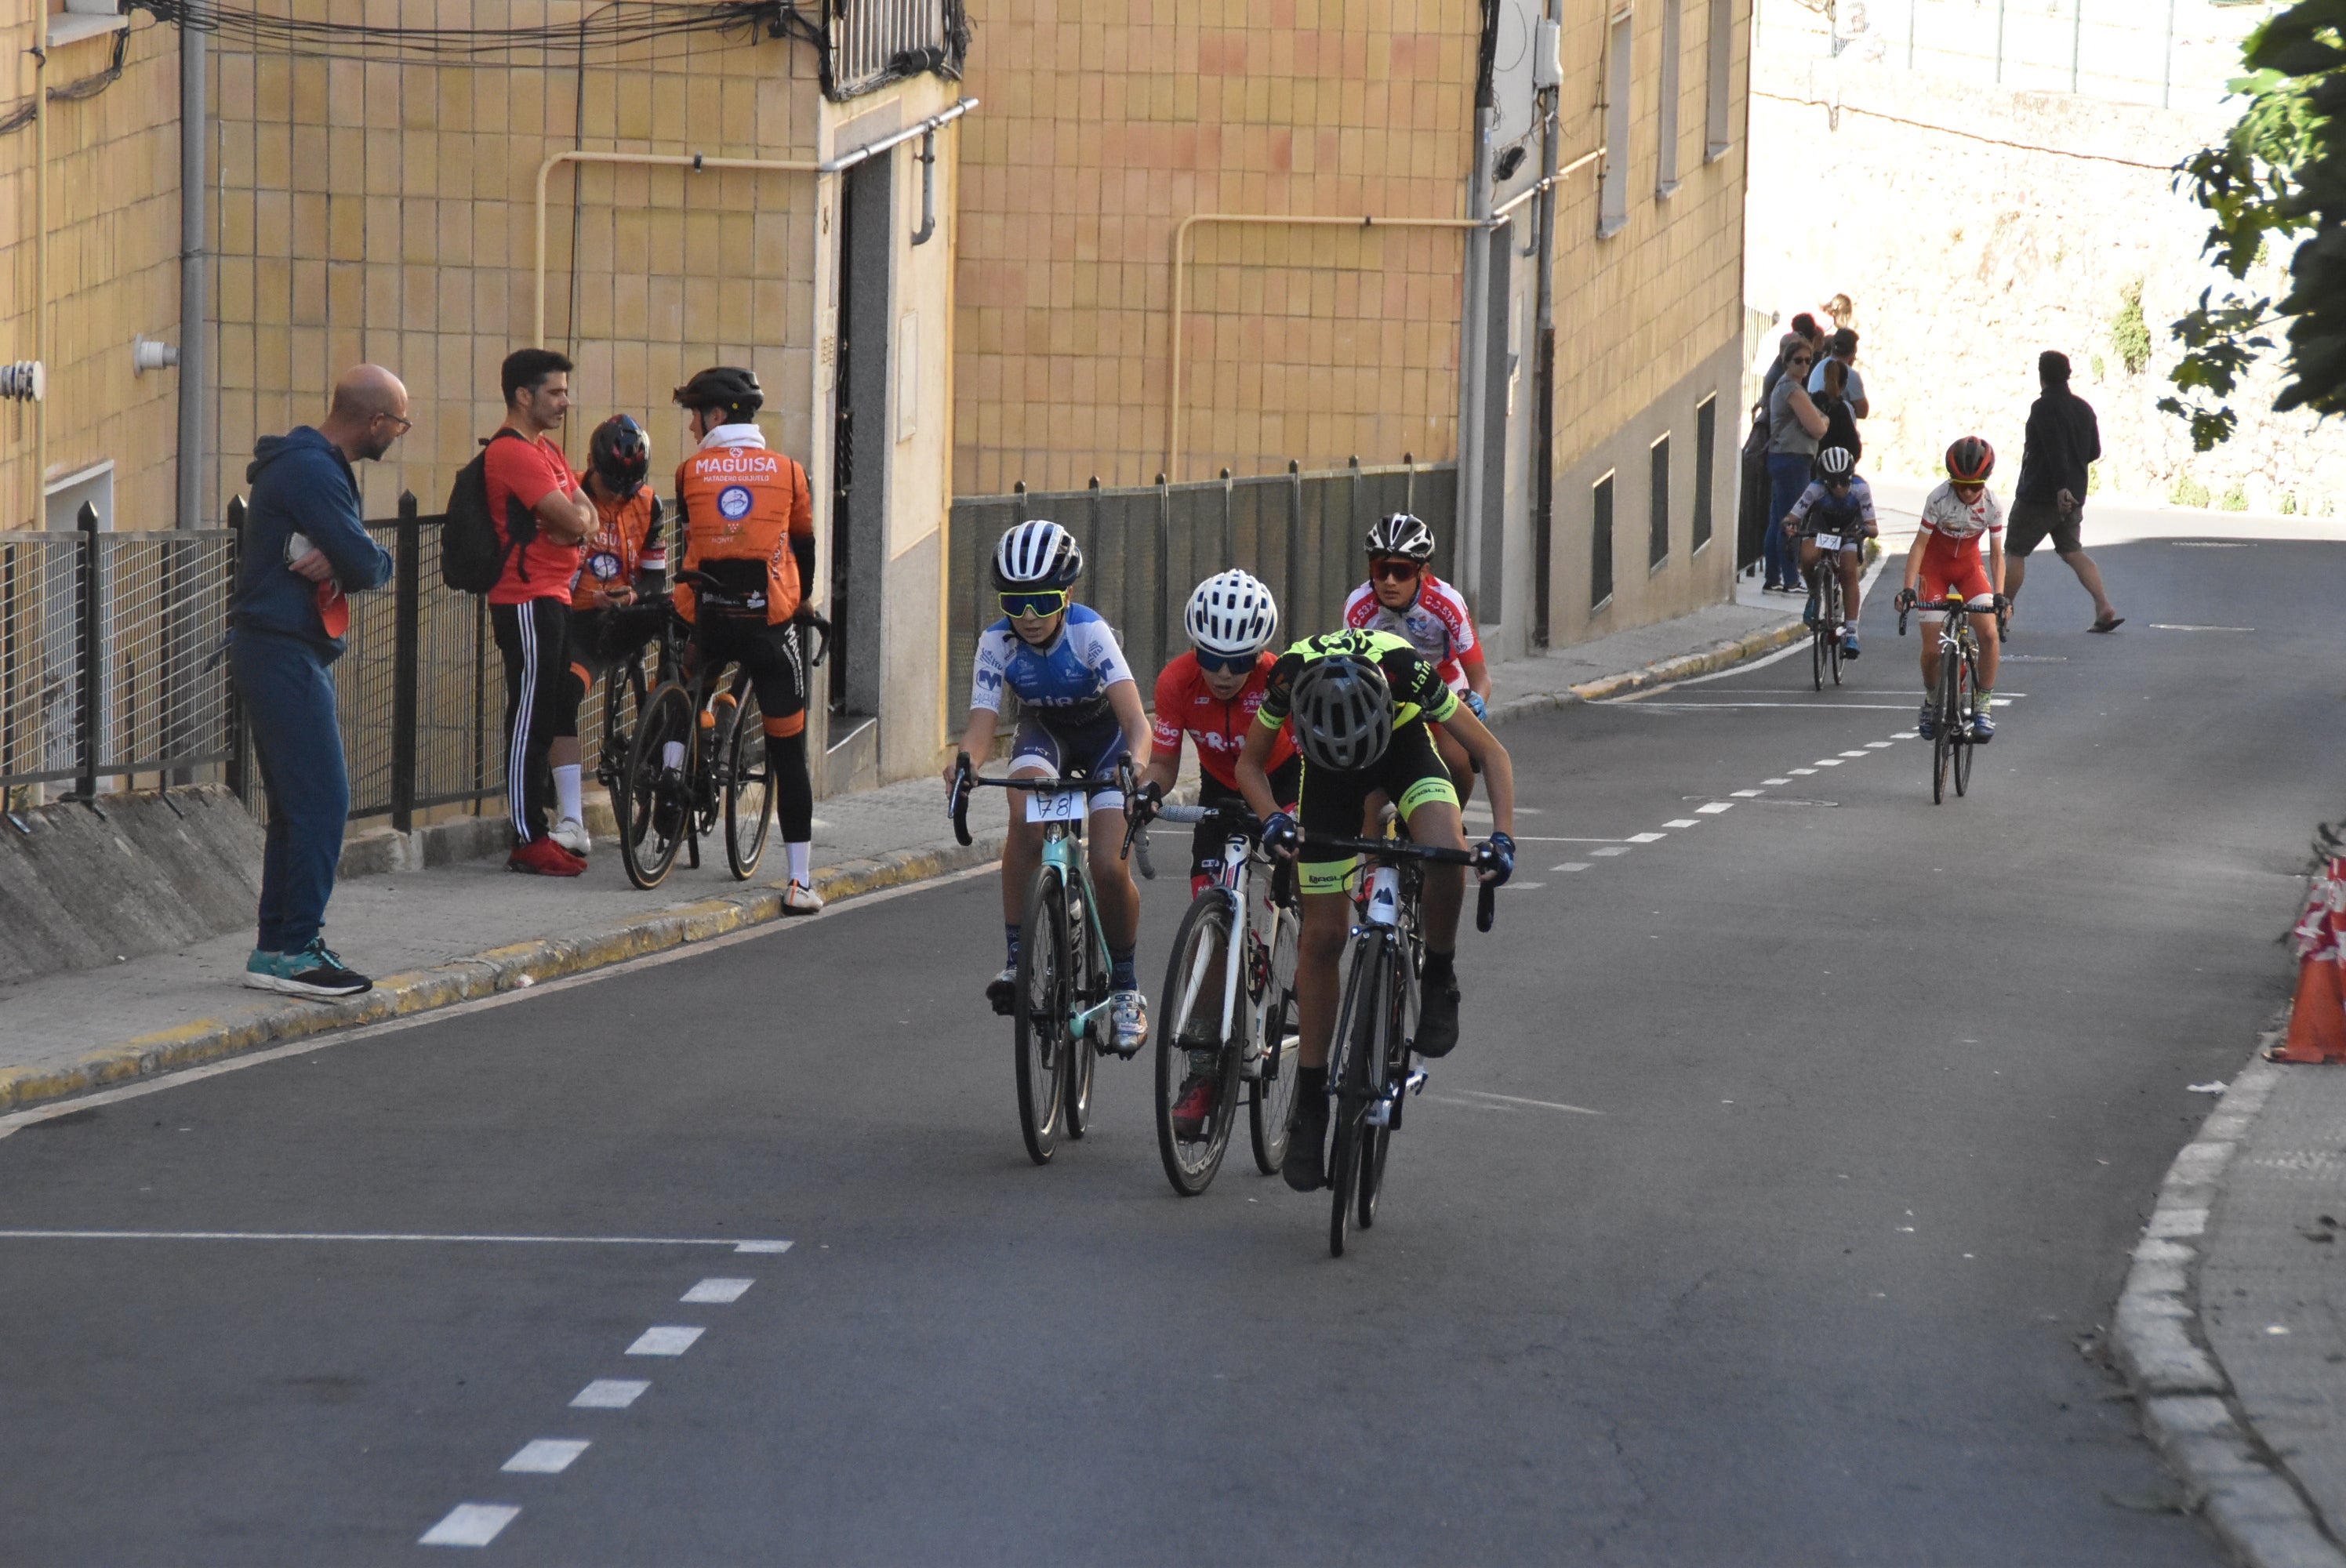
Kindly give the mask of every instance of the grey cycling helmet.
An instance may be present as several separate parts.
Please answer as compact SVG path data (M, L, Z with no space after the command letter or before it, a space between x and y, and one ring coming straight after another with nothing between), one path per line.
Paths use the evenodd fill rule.
M1269 587L1244 570L1232 569L1203 581L1193 590L1184 620L1190 640L1199 648L1227 659L1257 654L1270 644L1278 625L1278 610Z
M1818 456L1817 464L1819 471L1827 477L1841 477L1850 475L1854 467L1854 456L1846 447L1831 446L1821 450Z
M1073 536L1061 524L1035 518L1012 527L1000 540L993 561L996 590L1069 588L1082 572L1084 555Z
M1308 764L1338 771L1357 771L1372 766L1385 753L1392 737L1394 709L1391 688L1381 667L1372 660L1352 654L1336 654L1307 662L1294 678L1290 689L1290 715L1297 743Z
M1428 560L1435 550L1435 540L1430 528L1419 518L1407 513L1395 513L1370 526L1365 537L1367 553L1372 556L1406 558L1421 562Z

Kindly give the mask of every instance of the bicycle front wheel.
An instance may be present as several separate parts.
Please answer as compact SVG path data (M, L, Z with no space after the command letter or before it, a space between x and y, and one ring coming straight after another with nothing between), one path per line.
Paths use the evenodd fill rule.
M1332 1257L1343 1256L1352 1221L1362 1160L1364 1118L1372 1093L1372 1074L1381 1076L1383 1049L1381 994L1387 976L1386 946L1392 939L1380 930L1362 938L1354 951L1354 962L1339 1025L1343 1057L1331 1118L1330 1249Z
M1390 1097L1406 1074L1409 1052L1404 1034L1405 982L1401 971L1402 948L1390 942L1387 950L1398 962L1388 965L1377 996L1379 1028L1370 1084L1372 1108L1382 1106L1382 1121L1363 1121L1362 1157L1355 1206L1358 1227L1364 1231L1373 1225L1393 1127L1401 1110L1397 1098Z
M1057 870L1047 864L1037 871L1026 901L1016 980L1015 1023L1015 1057L1021 1131L1031 1159L1039 1166L1050 1161L1060 1132L1072 991L1063 885Z
M1260 1069L1250 1097L1250 1132L1253 1155L1260 1173L1269 1176L1280 1173L1287 1149L1294 1100L1300 1040L1292 1033L1296 1019L1293 983L1295 950L1299 938L1299 918L1291 909L1278 911L1271 947L1270 968L1260 1026L1263 1050Z
M1200 1195L1212 1182L1226 1152L1238 1110L1238 1052L1221 1033L1225 972L1231 960L1231 896L1220 887L1210 887L1198 893L1178 931L1161 998L1162 1013L1157 1022L1155 1110L1159 1145L1166 1174L1177 1192L1186 1196ZM1186 1107L1191 1114L1185 1118L1176 1114Z
M604 695L596 776L612 802L615 818L620 817L621 800L626 780L629 739L647 698L641 659L632 658L609 671L604 678Z
M1975 698L1975 686L1971 675L1970 661L1968 656L1962 667L1962 683L1956 709L1962 722L1961 738L1955 746L1953 769L1956 792L1959 797L1966 795L1970 779L1974 745L1970 729Z
M691 697L680 684L659 687L645 705L629 742L625 784L615 802L623 862L630 881L640 890L656 888L670 871L688 829L691 807L689 780L696 719ZM671 749L678 760L671 764Z
M733 878L747 881L758 869L772 815L772 779L767 756L763 717L753 690L744 688L727 740L727 764L724 798L727 860Z
M1811 653L1812 657L1812 683L1815 690L1821 693L1824 687L1827 657L1826 647L1828 637L1826 626L1821 615L1818 623L1812 629Z

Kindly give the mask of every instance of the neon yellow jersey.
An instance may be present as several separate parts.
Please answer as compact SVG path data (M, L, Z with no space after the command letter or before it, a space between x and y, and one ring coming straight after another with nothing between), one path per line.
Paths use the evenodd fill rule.
M1352 655L1375 664L1382 671L1394 698L1393 731L1397 735L1412 723L1446 721L1461 704L1457 694L1443 681L1437 667L1423 657L1407 639L1390 632L1348 629L1309 637L1291 646L1272 666L1257 720L1274 730L1285 723L1290 711L1292 682L1308 663L1332 656Z

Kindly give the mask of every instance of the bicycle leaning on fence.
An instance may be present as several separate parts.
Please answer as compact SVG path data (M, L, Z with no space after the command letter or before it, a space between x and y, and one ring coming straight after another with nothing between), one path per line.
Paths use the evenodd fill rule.
M1296 1080L1295 973L1301 918L1295 903L1293 862L1273 865L1258 846L1260 824L1244 808L1166 805L1155 808L1155 818L1177 824L1217 823L1227 834L1219 877L1197 894L1175 937L1160 1005L1168 1010L1158 1022L1156 1118L1164 1170L1178 1193L1195 1196L1210 1186L1234 1134L1243 1091L1254 1159L1262 1175L1276 1175L1285 1156ZM1203 1117L1182 1115L1183 1101L1201 1083L1211 1094ZM1144 820L1136 820L1136 847L1144 876L1152 876Z
M966 821L970 794L978 786L1024 792L1028 820L1044 828L1041 858L1025 901L1013 1007L1015 1077L1022 1134L1030 1157L1038 1165L1049 1163L1062 1133L1072 1141L1083 1138L1089 1122L1095 1056L1111 1050L1107 1022L1112 970L1082 837L1091 792L1100 781L1087 777L987 779L979 777L967 752L959 754L948 803L957 840L965 847L974 841ZM1118 788L1129 799L1136 787L1128 754L1117 765Z
M1981 645L1971 623L1973 610L1958 589L1950 588L1945 599L1934 607L1943 613L1934 630L1924 633L1937 636L1939 679L1936 705L1933 714L1933 784L1934 803L1943 803L1951 773L1958 797L1967 794L1975 740L1973 729L1974 694L1978 687ZM1923 606L1902 602L1899 613L1900 636L1906 635L1908 615ZM2005 612L1998 610L1999 630ZM1983 611L1988 607L1984 601L1977 607Z

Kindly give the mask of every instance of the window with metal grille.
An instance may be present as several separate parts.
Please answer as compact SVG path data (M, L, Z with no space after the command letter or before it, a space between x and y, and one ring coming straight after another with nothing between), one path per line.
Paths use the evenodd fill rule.
M1658 569L1668 560L1670 551L1670 436L1666 433L1650 446L1649 525L1649 571Z
M830 0L833 97L846 97L899 77L933 71L957 77L968 36L961 0Z
M1696 466L1690 552L1698 552L1708 545L1713 532L1712 494L1716 476L1717 400L1715 395L1704 398L1698 406Z
M1615 474L1608 473L1595 484L1592 494L1591 571L1590 604L1592 611L1604 607L1613 596L1613 537Z

